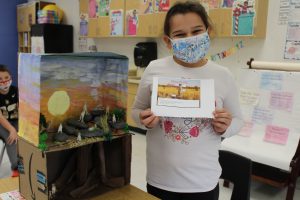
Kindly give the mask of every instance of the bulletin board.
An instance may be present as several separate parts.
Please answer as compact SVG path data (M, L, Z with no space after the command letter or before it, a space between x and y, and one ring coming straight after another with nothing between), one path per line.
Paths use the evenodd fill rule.
M230 138L226 138L222 143L222 149L234 152L249 158L256 162L289 171L290 169L290 163L296 151L300 136L300 95L299 91L300 79L300 72L275 71L267 70L242 69L239 74L239 78L238 82L240 89L240 103L245 123L239 134Z

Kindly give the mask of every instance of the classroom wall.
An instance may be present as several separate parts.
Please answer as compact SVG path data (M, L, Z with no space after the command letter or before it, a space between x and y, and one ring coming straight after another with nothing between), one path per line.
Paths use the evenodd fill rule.
M21 3L28 2L25 0L1 0L0 9L0 22L1 26L0 33L0 63L8 66L12 74L13 78L13 84L17 86L17 54L18 48L17 27L16 22L17 24L16 13L16 6Z
M245 47L241 49L235 54L216 62L228 67L236 76L240 68L247 67L246 63L250 58L254 58L255 60L268 61L290 62L294 62L296 61L284 60L283 58L286 30L286 25L278 25L277 21L278 19L279 5L280 1L269 0L267 32L267 37L264 39L243 39ZM102 39L95 39L98 51L111 51L129 56L130 62L130 67L133 68L133 51L134 47L137 42L152 40L156 40L158 44L158 57L162 57L170 55L163 42L161 39L133 38L106 38ZM75 33L74 42L75 51L78 51L79 13L79 4L78 0L66 0L62 1L56 0L52 0L64 10L66 15L65 22L74 26ZM232 38L228 38L224 39L213 39L212 42L210 52L212 54L218 53L235 45L235 44L242 39Z

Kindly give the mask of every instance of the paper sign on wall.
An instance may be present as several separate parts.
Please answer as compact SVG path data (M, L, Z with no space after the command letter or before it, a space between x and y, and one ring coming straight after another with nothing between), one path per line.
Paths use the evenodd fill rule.
M289 130L288 128L281 127L269 125L269 126L266 127L264 139L265 141L278 144L286 144L288 138Z

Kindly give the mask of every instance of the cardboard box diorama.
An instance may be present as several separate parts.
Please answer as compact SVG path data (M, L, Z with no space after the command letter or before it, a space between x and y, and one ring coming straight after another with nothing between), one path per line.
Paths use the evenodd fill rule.
M19 135L26 140L36 146L45 150L43 142L45 132L55 132L59 134L53 135L54 141L61 142L65 142L71 139L76 140L82 138L86 138L98 136L102 136L109 133L115 134L121 130L126 132L126 118L128 61L127 57L110 53L96 53L94 54L82 53L80 54L35 55L31 54L20 54L19 63ZM51 141L48 147L51 148Z
M129 183L130 177L131 137L128 133L128 126L126 121L128 58L124 56L110 53L82 53L78 54L61 54L45 55L19 54L19 134L21 138L19 144L20 168L20 191L25 198L44 199L59 199L64 195L64 199L73 198L80 198L94 194L93 190L102 193L106 187L110 188L124 185Z

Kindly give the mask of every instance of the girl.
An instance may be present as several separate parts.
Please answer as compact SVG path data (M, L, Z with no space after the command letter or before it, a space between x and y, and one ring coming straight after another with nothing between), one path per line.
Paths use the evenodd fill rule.
M8 156L11 163L12 175L10 176L15 177L20 176L17 169L18 165L17 150L17 142L18 134L17 136L18 124L18 88L11 85L12 79L9 71L6 66L0 64L0 139L3 139L5 142Z
M243 124L238 98L238 91L233 77L227 69L206 59L205 56L209 48L210 40L208 32L211 28L210 22L204 8L201 4L190 1L182 3L178 3L169 10L166 17L164 27L164 40L168 48L173 51L173 56L168 57L152 61L146 69L140 83L134 104L132 110L132 116L137 123L142 127L148 129L146 137L147 149L147 189L149 193L164 200L213 200L218 199L219 193L218 181L221 173L221 168L218 161L218 152L221 141L221 137L228 137L237 133ZM192 79L214 79L215 83L216 109L213 114L213 119L198 118L194 119L190 118L181 118L159 117L154 115L150 109L151 101L152 78L156 76L173 77L180 77Z

